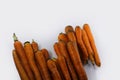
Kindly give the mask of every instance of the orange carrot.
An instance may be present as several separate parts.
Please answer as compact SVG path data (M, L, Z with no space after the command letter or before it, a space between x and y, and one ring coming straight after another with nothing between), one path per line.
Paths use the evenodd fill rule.
M61 55L65 57L69 71L71 76L73 80L78 80L77 75L71 62L70 57L67 50L67 47L64 41L60 41L58 42L59 46L59 50L61 51Z
M65 58L62 56L58 56L57 61L58 59L58 63L61 69L65 80L71 80L71 79L67 66Z
M79 55L78 49L76 48L75 43L70 41L70 42L67 43L67 47L69 52L70 57L74 66L78 76L80 80L88 80L87 77L86 73L84 69L80 58Z
M39 70L35 61L35 60L34 56L35 58L34 53L32 47L30 43L30 41L29 43L28 41L24 43L24 48L27 58L28 61L33 72L35 76L35 80L42 80Z
M58 41L62 41L61 40L65 42L66 44L68 42L68 38L66 34L64 33L60 33L58 36Z
M36 61L37 61L41 69L41 73L43 74L44 78L44 80L51 80L50 74L47 66L47 63L44 56L43 55L42 51L37 51L35 54Z
M19 56L20 59L24 69L25 69L25 71L27 74L30 80L34 80L34 77L32 71L30 67L27 59L25 53L22 43L19 41L18 40L15 34L13 34L14 42L14 47L16 51L18 56Z
M53 60L48 60L47 63L47 65L50 71L51 72L54 79L55 80L62 80L62 79L58 70L56 64Z
M59 49L59 44L56 42L53 47L54 47L55 52L57 56L61 55L61 53Z
M94 39L92 33L88 24L84 24L83 28L86 32L91 46L94 53L94 56L95 62L97 66L101 66L101 63L97 50Z
M85 45L88 52L89 58L91 61L94 66L94 64L93 51L91 47L86 33L85 30L82 30L83 37L83 41Z
M65 27L65 32L68 33L69 31L72 32L70 31L74 32L74 30L72 26L70 25L69 25Z
M83 42L82 37L82 31L80 27L78 26L76 26L75 30L77 42L79 47L81 48L82 52L81 57L84 64L86 63L88 59L88 55L87 50Z
M33 51L34 53L38 51L39 50L38 43L33 40L32 41L31 45L33 49Z
M59 64L58 63L58 59L54 58L51 59L55 62L55 63L57 67L59 73L62 79L63 80L65 80L63 76L62 71Z
M44 57L45 57L46 61L50 58L50 56L48 50L44 48L45 49L41 49L42 52Z
M67 34L69 41L72 41L76 43L77 45L76 37L74 33L75 32L70 31L68 32L67 33Z
M25 71L19 58L15 50L14 49L12 53L14 61L17 69L20 77L21 79L22 80L29 80L29 79Z

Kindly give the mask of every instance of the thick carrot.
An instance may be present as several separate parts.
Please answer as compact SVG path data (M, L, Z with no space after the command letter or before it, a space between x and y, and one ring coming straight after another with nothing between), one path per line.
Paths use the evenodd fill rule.
M38 43L33 40L32 41L31 45L33 49L33 51L34 53L38 51L39 49Z
M19 75L21 79L22 80L29 80L29 79L25 71L19 58L15 50L13 50L12 53L15 64L18 71Z
M53 47L54 47L54 50L57 56L61 55L61 52L60 51L58 42L56 42Z
M53 60L49 59L47 62L47 65L50 71L51 72L54 79L55 80L62 80L62 79L58 70L56 64Z
M76 37L74 33L75 32L70 31L68 33L67 31L67 36L70 42L71 41L72 41L76 43L77 45Z
M21 42L19 41L18 40L15 34L13 35L14 41L14 47L17 53L17 54L19 57L23 66L23 67L25 70L30 80L34 80L34 76L28 62L27 58L25 54L24 48Z
M60 33L58 36L58 41L62 41L61 40L65 42L66 44L68 42L68 38L66 34L64 33Z
M86 33L85 30L82 30L83 37L82 35L83 41L84 43L88 52L89 59L90 59L93 65L94 65L94 62L93 51L91 47Z
M65 27L65 32L68 33L70 31L74 32L74 30L72 26L70 25L69 25Z
M79 56L78 50L75 45L75 43L70 41L70 42L67 43L67 47L69 52L70 57L74 66L78 76L80 80L88 80L87 77L86 73L83 67L81 60Z
M71 62L70 57L67 50L67 46L65 42L64 41L60 41L58 42L59 46L59 50L61 51L61 55L65 57L69 71L72 78L72 80L78 80L77 75Z
M44 77L44 80L51 80L50 74L47 66L47 63L44 56L43 55L42 51L37 51L35 54L36 61L37 61L41 69L41 71Z
M86 32L91 46L94 53L94 56L95 62L97 66L101 66L101 63L97 50L94 39L92 33L88 24L84 24L83 28Z
M47 49L44 48L40 50L42 51L44 58L45 56L46 62L50 57L49 53Z
M84 65L85 63L86 65L86 63L88 59L88 55L87 50L83 42L82 37L82 31L80 27L78 26L76 26L75 30L77 42L80 49L81 47L82 52L81 57Z
M33 72L35 77L35 80L42 80L39 70L35 61L35 60L34 56L35 58L34 53L32 47L30 43L30 41L29 43L28 41L24 43L24 48L27 58L28 61Z
M67 66L65 58L62 56L58 56L57 61L58 59L58 63L61 69L65 80L71 80L71 79Z

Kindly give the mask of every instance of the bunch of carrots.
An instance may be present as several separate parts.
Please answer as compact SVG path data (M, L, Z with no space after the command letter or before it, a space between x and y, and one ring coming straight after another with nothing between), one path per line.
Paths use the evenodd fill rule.
M21 80L88 80L86 73L83 66L84 65L88 63L88 60L90 60L93 65L96 64L99 68L101 65L101 64L99 56L96 48L94 39L89 26L88 24L84 24L83 27L83 29L80 28L80 26L76 26L74 31L73 26L66 26L65 29L65 33L60 33L58 36L58 42L55 42L53 46L56 54L57 56L57 58L51 58L47 49L39 49L38 43L33 40L31 44L29 41L25 41L24 45L20 42L15 34L13 36L14 40L14 44L13 57L16 67L20 76Z

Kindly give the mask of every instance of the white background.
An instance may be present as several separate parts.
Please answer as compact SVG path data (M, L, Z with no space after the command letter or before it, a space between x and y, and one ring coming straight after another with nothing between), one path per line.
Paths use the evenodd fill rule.
M23 42L34 39L35 40L39 43L41 49L42 48L47 48L52 54L54 57L53 44L57 41L57 37L60 32L63 32L66 25L71 25L75 27L75 26L80 24L81 28L84 23L88 23L91 27L96 43L97 48L101 59L102 65L100 68L96 67L95 69L90 65L86 65L85 67L89 80L120 80L119 71L120 73L120 62L119 64L120 58L120 48L119 50L120 42L120 38L119 33L120 35L120 28L119 30L120 24L120 6L119 0L77 0L79 1L73 0L58 0L60 1L54 0L33 0L35 1L27 0L0 0L0 52L0 80L20 80L18 73L13 62L12 54L11 52L13 48L13 40L12 36L14 32L15 32L19 39Z

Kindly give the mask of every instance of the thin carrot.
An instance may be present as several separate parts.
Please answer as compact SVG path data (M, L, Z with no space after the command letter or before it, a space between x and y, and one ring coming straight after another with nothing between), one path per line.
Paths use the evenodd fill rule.
M37 61L41 69L41 71L44 77L44 80L51 80L50 74L47 66L47 63L44 56L43 55L42 51L37 51L35 54L36 61Z
M81 60L79 56L78 50L75 45L75 43L70 41L70 42L67 43L67 47L69 52L70 57L74 66L78 76L80 80L88 80L87 77L86 73L83 67Z
M33 49L33 51L34 53L38 51L39 49L38 43L33 40L32 41L31 45Z
M71 80L71 79L67 66L65 58L62 56L58 56L57 61L58 59L58 64L59 64L63 74L65 80Z
M35 58L34 53L32 47L29 41L28 41L24 43L24 48L27 58L28 61L33 72L35 76L35 80L42 80L39 70L35 61L35 60L34 56Z
M47 49L44 48L40 50L42 51L44 58L45 56L46 62L50 57L49 53Z
M59 49L59 45L58 42L56 42L53 47L54 47L54 50L57 56L61 55L61 53Z
M83 42L82 37L82 31L80 27L78 26L76 26L75 30L77 42L80 49L81 47L82 52L81 57L84 65L85 63L86 65L86 63L88 59L88 55L87 50Z
M69 31L72 32L70 31L74 32L74 30L72 26L70 25L69 25L65 27L65 32L68 33Z
M101 63L97 50L94 39L92 33L88 24L84 24L83 28L86 32L91 46L94 53L94 57L96 65L100 67L101 65Z
M21 79L22 80L29 80L29 79L25 71L19 58L15 50L13 50L12 53L15 64L18 71L19 75Z
M59 73L62 79L63 80L65 80L63 75L62 72L62 71L59 64L58 63L58 59L56 58L52 58L52 59L55 63L57 67Z
M56 63L52 60L51 59L47 61L47 65L49 69L53 76L54 80L62 80L62 79L56 65Z
M89 59L90 59L93 65L94 65L94 64L93 51L91 47L86 33L85 30L82 30L83 38L82 36L83 40L83 41L85 45L88 52Z
M78 80L77 75L71 62L70 57L67 50L67 46L65 42L64 41L60 41L58 42L59 46L59 50L61 51L61 55L65 57L69 71L71 76L73 80Z
M25 53L22 43L19 41L18 40L14 32L13 36L14 40L14 47L16 51L18 56L19 56L20 59L24 69L25 69L25 71L27 74L30 80L34 80L34 76L30 67L27 59Z
M61 40L65 42L66 44L68 42L68 38L66 34L64 33L60 33L58 36L58 41L62 41Z

